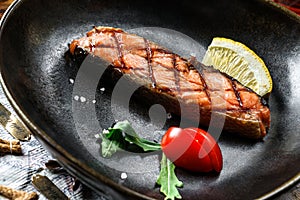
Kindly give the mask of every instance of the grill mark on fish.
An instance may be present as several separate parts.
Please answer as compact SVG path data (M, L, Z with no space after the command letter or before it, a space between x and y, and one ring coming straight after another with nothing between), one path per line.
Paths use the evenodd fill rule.
M243 103L240 97L240 95L239 91L238 91L235 83L234 80L232 80L231 78L229 79L233 90L235 95L240 107L243 108Z
M147 59L149 72L149 76L151 80L151 86L152 88L156 88L156 82L153 71L151 63L151 61L153 54L152 56L152 51L150 47L150 45L147 39L144 38L144 42L146 47Z
M167 54L173 54L171 52L162 48L151 48L152 53L153 52L156 51L160 53ZM138 48L135 50L146 50L143 48Z
M174 53L173 56L172 62L173 68L172 67L173 71L175 80L175 87L178 93L180 94L181 92L180 84L179 71L176 66L176 56Z
M198 73L202 83L203 83L203 90L205 93L207 97L209 102L211 102L211 100L210 96L208 92L208 88L209 89L204 78L203 68L201 67L200 66L199 70L196 70Z
M112 32L112 35L115 41L117 48L118 54L118 58L121 64L122 69L123 68L125 67L125 63L124 63L122 50L120 42L115 32Z
M135 71L139 71L139 70L143 71L146 69L142 68L136 68L138 67L134 68L130 66L126 66L126 69L129 69ZM124 67L120 66L112 66L115 67L113 68L124 69Z
M152 49L155 51L166 54L173 54L169 51L161 48L154 48L156 49Z

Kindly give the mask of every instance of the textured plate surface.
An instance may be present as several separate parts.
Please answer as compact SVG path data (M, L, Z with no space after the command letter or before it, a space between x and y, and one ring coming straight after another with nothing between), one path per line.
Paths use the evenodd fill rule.
M128 198L135 195L146 198L164 199L155 183L159 170L159 154L152 154L144 156L134 155L125 158L120 155L111 160L102 159L99 152L100 145L94 136L99 130L90 128L89 119L90 115L82 112L80 124L74 115L74 106L85 111L86 107L93 105L92 99L87 96L92 93L97 101L95 105L97 118L101 127L108 127L113 121L109 90L101 91L98 86L97 92L81 90L83 93L74 94L74 85L70 79L74 80L78 69L68 65L65 54L72 39L80 37L95 25L119 27L127 30L145 27L162 27L180 32L196 40L202 48L206 48L215 36L232 38L247 45L263 58L270 71L274 84L273 92L270 97L270 107L272 115L272 123L268 136L262 141L252 141L224 134L218 139L224 158L224 168L220 175L212 174L191 174L181 170L177 170L178 177L186 184L180 191L184 199L254 199L271 191L297 175L300 170L300 133L299 129L300 119L300 65L300 21L295 16L291 16L259 1L247 0L221 1L217 0L201 2L168 0L164 1L121 1L71 0L67 1L59 0L48 1L44 0L23 0L14 3L2 20L0 40L0 62L2 82L9 99L24 121L48 148L70 172L76 175L93 188L112 199ZM117 107L119 118L128 119L135 122L135 129L146 137L153 138L149 132L160 128L158 124L153 125L141 107L133 105L130 112L121 106ZM121 172L127 172L127 179L121 179ZM74 102L75 95L79 99L79 101Z

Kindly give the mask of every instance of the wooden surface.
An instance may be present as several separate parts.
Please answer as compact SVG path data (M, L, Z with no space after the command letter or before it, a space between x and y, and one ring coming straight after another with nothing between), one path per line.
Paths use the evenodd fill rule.
M277 195L273 198L271 199L284 200L300 200L300 183L296 183L293 187L287 189L283 192ZM5 11L8 7L13 1L14 0L0 0L0 18L2 17ZM0 198L1 200L1 196Z

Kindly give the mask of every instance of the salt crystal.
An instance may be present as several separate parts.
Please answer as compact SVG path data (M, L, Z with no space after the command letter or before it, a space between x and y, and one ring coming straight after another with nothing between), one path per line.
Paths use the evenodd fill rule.
M106 129L104 129L103 132L103 134L108 134L110 132Z
M80 98L81 103L82 102L86 102L86 98L82 96Z
M72 85L74 83L74 79L71 79L70 77L69 81Z
M79 96L75 95L74 98L74 100L78 101L79 100Z
M124 172L122 173L121 174L121 179L123 179L123 180L127 178L128 177L126 173Z

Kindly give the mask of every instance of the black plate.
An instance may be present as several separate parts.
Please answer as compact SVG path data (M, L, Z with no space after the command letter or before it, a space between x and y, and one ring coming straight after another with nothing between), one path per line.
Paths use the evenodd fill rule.
M224 158L224 168L220 175L212 174L190 174L178 168L177 175L186 184L180 191L184 199L253 199L272 191L284 183L299 179L300 163L300 112L300 79L300 21L297 17L261 1L245 0L222 1L218 0L206 1L179 1L175 0L153 1L129 0L125 1L67 0L22 0L14 3L3 18L1 25L0 52L2 84L10 101L26 123L42 142L65 167L88 185L112 199L144 197L164 199L155 183L159 170L159 154L117 156L109 160L102 159L99 152L100 146L94 136L99 130L90 127L107 127L114 121L108 96L109 90L101 92L100 87L84 90L80 94L73 91L74 85L70 83L70 78L74 80L78 69L68 65L65 54L72 39L80 37L94 25L119 27L127 30L144 27L160 27L181 32L199 43L202 48L206 48L215 36L227 37L242 42L251 48L263 58L271 73L274 83L274 88L270 98L270 105L272 116L272 123L268 136L262 141L249 141L245 139L224 134L220 137L219 142ZM133 121L136 129L146 137L152 138L151 132L159 127L151 123L148 117L139 112L143 107L125 108L120 106L117 113ZM85 109L95 108L97 121L91 120L91 116ZM78 119L78 112L74 116L74 108L82 109ZM121 179L121 172L127 172L127 179ZM97 102L93 107L91 94L96 98ZM77 94L80 101L73 100ZM84 80L90 80L94 76L89 76Z

